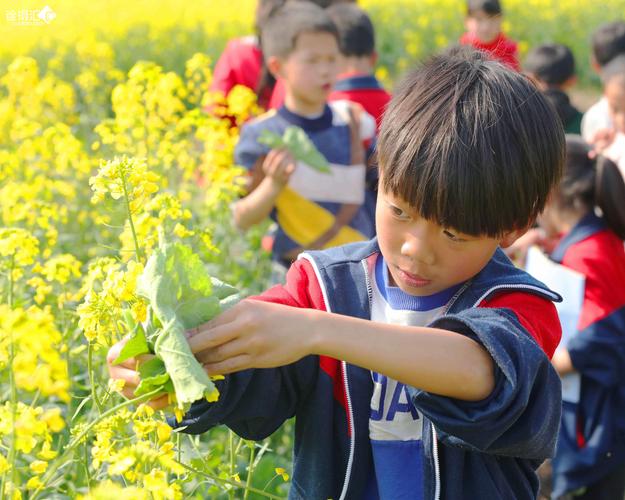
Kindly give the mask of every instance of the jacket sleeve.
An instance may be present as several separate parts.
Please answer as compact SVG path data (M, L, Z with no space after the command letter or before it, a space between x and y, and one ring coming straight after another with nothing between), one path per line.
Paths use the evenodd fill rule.
M625 279L621 253L611 254L601 251L608 247L606 240L609 236L604 232L571 246L564 256L562 264L583 274L585 278L584 300L577 331L572 335L566 346L574 367L581 375L607 387L621 384L625 376L625 289L616 285ZM620 241L616 245L623 245Z
M491 394L482 401L469 402L436 395L415 389L412 397L416 407L433 422L438 431L440 439L448 445L499 455L541 460L553 455L559 426L561 407L561 386L559 378L542 348L522 324L514 312L507 308L472 308L455 315L448 315L437 320L431 326L457 332L472 338L484 346L491 356L495 367L495 386ZM553 310L553 315L557 318L553 305L545 301Z
M199 434L219 424L225 424L243 438L256 440L263 439L271 434L287 419L295 415L300 404L305 399L316 383L319 363L317 356L307 356L296 362L285 366L268 369L250 369L227 375L224 380L217 383L220 394L218 401L213 403L202 401L194 403L181 421L177 422L172 418L167 420L172 426L190 434ZM297 307L308 308L315 307L325 309L319 286L309 263L305 261L297 261L288 272L286 285L277 285L255 299Z

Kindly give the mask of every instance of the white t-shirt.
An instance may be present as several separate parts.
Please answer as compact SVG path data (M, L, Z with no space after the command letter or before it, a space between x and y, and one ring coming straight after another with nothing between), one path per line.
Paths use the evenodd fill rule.
M372 448L375 473L370 479L365 497L367 500L376 498L394 500L404 499L423 500L423 471L422 416L414 406L405 385L380 373L371 372L374 385L369 424L369 432ZM443 314L448 304L460 286L454 287L431 296L421 297L409 295L398 288L389 285L388 270L381 255L379 255L372 273L372 301L371 320L385 323L416 326L425 326Z
M609 114L609 109L606 97L602 97L599 101L590 107L583 116L581 124L581 134L584 140L589 143L593 140L595 134L598 130L605 129L609 129L613 127L612 121Z

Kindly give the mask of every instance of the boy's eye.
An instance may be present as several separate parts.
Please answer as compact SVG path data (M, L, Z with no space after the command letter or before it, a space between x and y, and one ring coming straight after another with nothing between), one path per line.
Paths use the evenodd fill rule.
M393 205L389 205L390 208L393 215L397 218L404 219L408 217L408 214L398 207Z
M443 230L444 235L451 240L457 242L466 241L455 234L448 230Z

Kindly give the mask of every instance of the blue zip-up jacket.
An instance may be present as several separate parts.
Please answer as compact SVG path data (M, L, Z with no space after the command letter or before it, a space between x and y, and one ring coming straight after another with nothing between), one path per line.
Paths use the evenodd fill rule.
M540 305L531 315L546 317L558 344L560 332L552 300L560 300L559 296L514 266L500 249L483 270L463 286L452 301L445 315L430 325L455 331L473 338L486 348L494 360L496 383L491 395L481 402L466 402L411 389L413 402L423 415L425 466L423 472L426 499L534 499L539 486L534 469L554 451L560 416L560 381L547 356L516 314L511 309L494 307L476 308L490 298L503 293L529 294ZM293 477L289 499L361 499L373 466L368 430L372 384L370 370L321 356L307 356L292 364L274 369L245 370L228 376L218 384L221 394L217 403L197 402L179 424L188 433L201 433L218 424L225 424L242 437L258 440L269 436L288 418L296 415ZM370 319L371 289L367 262L380 252L374 240L303 255L290 270L286 285L268 290L266 300L304 307L312 307L364 319ZM540 323L541 319L533 316L532 321Z
M553 499L592 484L625 463L625 253L622 241L607 226L604 220L591 213L579 222L561 241L551 255L552 259L583 274L585 278L584 300L577 331L572 336L567 346L573 366L580 375L579 403L564 401L562 419L556 454L553 463Z

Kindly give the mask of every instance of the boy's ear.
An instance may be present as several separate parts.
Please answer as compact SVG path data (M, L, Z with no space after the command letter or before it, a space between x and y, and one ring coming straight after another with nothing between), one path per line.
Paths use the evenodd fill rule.
M592 56L591 54L591 59L590 61L592 70L599 75L601 75L601 71L602 69L600 65L597 61L593 54Z
M576 85L577 81L577 77L578 76L574 75L568 79L559 86L563 89L568 89Z
M529 227L519 229L508 232L503 235L500 241L500 247L505 248L510 246L519 238L528 231Z
M277 79L282 77L281 72L282 74L282 60L276 56L269 56L266 61L267 68L272 75Z
M372 69L373 71L378 62L379 56L377 52L378 51L373 51L369 57L370 57L370 62Z

